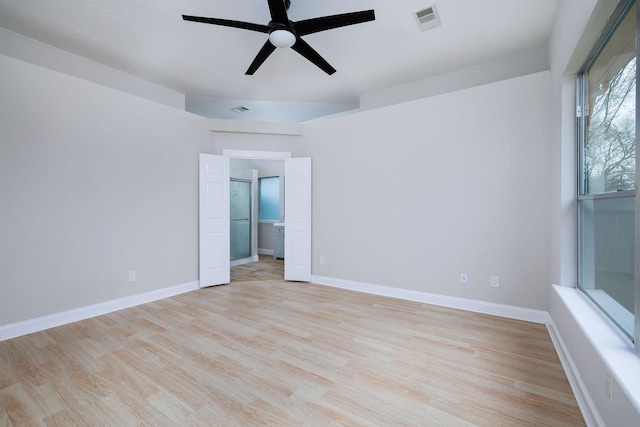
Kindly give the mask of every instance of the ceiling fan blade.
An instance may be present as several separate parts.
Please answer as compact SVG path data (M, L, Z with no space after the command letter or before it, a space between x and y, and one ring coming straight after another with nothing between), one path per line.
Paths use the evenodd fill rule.
M258 53L248 69L245 74L248 75L253 75L255 72L273 52L276 48L268 39L267 41Z
M354 12L315 18L295 22L294 27L298 35L302 36L335 28L357 24L375 20L375 15L374 10L365 10L367 11Z
M285 4L285 0L268 0L268 3L272 21L278 23L284 24L288 24L289 21L287 13L287 5Z
M296 42L291 48L297 52L320 68L328 74L331 75L337 71L309 45L305 41L298 37Z
M237 28L254 31L265 33L269 32L269 26L239 21L222 19L205 17L192 16L186 15L181 15L185 21L190 21L204 23Z

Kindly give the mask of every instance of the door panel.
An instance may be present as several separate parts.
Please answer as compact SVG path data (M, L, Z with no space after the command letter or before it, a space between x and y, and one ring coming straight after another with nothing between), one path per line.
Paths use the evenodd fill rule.
M285 160L285 280L296 281L311 281L311 158L291 158Z
M229 157L206 154L200 154L199 163L199 249L199 275L200 287L230 283L230 253L229 186L230 175L229 170Z

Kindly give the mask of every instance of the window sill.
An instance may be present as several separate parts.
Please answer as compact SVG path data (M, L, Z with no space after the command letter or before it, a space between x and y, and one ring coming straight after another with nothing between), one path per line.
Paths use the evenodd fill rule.
M594 307L594 310L600 310L600 307L619 323L620 327L629 334L633 334L635 320L633 314L616 301L603 290L599 289L595 289L586 291L598 307Z
M577 288L554 285L553 290L558 296L598 355L614 379L636 411L640 412L640 356L629 339L608 319L592 301ZM573 355L574 358L581 355Z

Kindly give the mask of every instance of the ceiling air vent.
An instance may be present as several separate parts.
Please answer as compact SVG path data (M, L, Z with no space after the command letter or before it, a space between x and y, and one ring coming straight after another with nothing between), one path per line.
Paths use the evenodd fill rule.
M425 31L427 30L441 25L440 19L436 8L435 4L429 6L419 10L414 13L421 31Z
M250 108L243 105L237 107L231 108L231 111L233 111L237 113L242 113L250 110Z

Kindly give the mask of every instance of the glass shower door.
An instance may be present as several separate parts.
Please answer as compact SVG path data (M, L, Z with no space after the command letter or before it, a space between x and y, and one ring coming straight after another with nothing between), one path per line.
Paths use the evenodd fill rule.
M231 180L230 185L230 256L231 260L246 258L251 256L251 181Z

